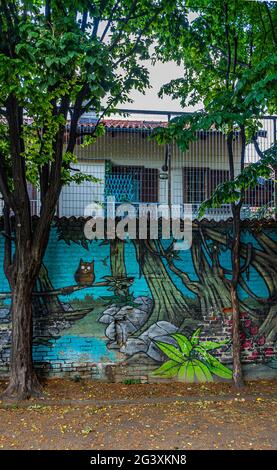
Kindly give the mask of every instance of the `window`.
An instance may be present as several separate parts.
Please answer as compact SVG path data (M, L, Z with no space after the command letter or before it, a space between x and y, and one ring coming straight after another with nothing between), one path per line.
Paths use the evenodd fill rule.
M126 201L131 202L158 203L158 169L145 168L140 166L133 166L113 165L110 172L106 174L105 183L105 196L114 195L117 202L121 202Z
M217 186L221 183L229 179L229 170L212 169L205 167L185 167L183 175L184 203L199 204L209 197Z
M244 204L253 207L261 207L261 206L274 204L274 180L262 180L253 188L250 188L246 191Z
M185 167L183 175L184 199L184 203L199 204L211 196L212 193L219 184L229 180L229 170L213 169L202 167ZM261 181L253 188L248 189L245 194L244 204L253 207L260 207L267 204L271 204L274 200L274 180L261 180Z

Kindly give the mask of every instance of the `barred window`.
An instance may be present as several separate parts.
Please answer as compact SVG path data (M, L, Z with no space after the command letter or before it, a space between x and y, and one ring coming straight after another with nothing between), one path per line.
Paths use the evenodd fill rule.
M202 167L185 167L184 170L183 177L184 199L184 203L195 204L199 204L209 197L218 185L229 179L229 170L213 169Z
M133 166L113 165L111 169L111 178L118 177L118 181L112 181L113 189L110 194L114 195L118 202L122 201L125 196L125 193L130 194L128 199L132 202L158 203L158 169L148 168L140 166ZM125 178L128 174L129 178Z

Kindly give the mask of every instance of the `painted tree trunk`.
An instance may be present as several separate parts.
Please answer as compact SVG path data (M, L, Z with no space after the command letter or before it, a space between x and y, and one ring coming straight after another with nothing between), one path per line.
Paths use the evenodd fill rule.
M110 254L111 270L112 276L117 277L126 277L126 271L124 255L124 242L117 238L115 239L110 241Z
M201 243L194 240L192 247L192 259L195 271L199 279L198 281L193 281L189 278L188 274L177 268L172 260L168 260L168 265L171 271L175 273L182 281L186 288L195 294L198 302L198 306L196 302L193 308L195 312L199 313L199 318L203 318L203 314L221 318L223 315L223 309L230 306L231 303L229 287L226 281L221 278L220 273L220 267L214 255L211 256L211 265L207 260L203 249Z
M158 248L154 240L147 240L147 245L142 241L133 240L136 248L137 259L140 264L142 272L145 278L152 295L153 301L153 308L150 316L147 321L136 334L137 335L147 330L150 326L159 321L167 321L179 327L185 324L186 318L191 325L192 315L188 304L184 296L174 284L165 267L160 256L156 254Z
M251 258L249 264L256 269L267 284L270 277L270 283L273 287L275 283L274 279L277 278L277 269L271 266L270 259L272 260L271 256L276 259L276 254L272 253L268 255L262 251L257 249L251 245L252 249ZM213 229L207 228L206 227L202 229L204 233L206 238L214 241L226 247L227 248L232 249L232 241L221 233ZM240 242L240 257L246 260L249 256L249 246L244 243ZM259 297L254 294L248 287L245 283L241 277L238 282L242 284L242 288L246 290L250 296L258 302L260 301ZM253 315L253 309L246 304L240 300L240 308L247 312L249 315L255 319L257 319L257 315ZM269 290L270 292L270 286L268 286ZM277 280L276 285L277 287ZM277 264L277 258L276 261Z
M64 312L63 305L59 299L58 295L44 295L42 296L33 296L32 303L34 311L39 315L44 314L42 315L49 314L47 315L56 314L60 312ZM50 292L54 290L52 283L49 277L47 269L44 264L42 264L37 281L35 287L34 292Z
M115 240L110 240L110 256L111 274L115 279L120 278L124 278L127 276L126 272L125 259L124 248L125 246L123 241L118 238L113 239ZM128 287L123 289L123 295L127 297L129 293ZM115 295L122 295L122 289L115 289Z
M201 306L201 312L207 314L212 314L210 316L223 317L223 309L231 305L230 290L227 281L221 276L220 267L218 259L218 254L215 247L211 249L210 258L210 263L207 259L201 242L198 240L193 243L192 250L192 258L195 271L199 279L199 290L198 294Z
M253 259L253 265L263 278L267 286L269 293L269 297L271 300L271 304L268 311L266 313L265 318L259 328L259 333L265 335L267 341L275 342L277 335L277 327L276 323L277 305L276 306L277 298L277 254L276 245L272 239L263 233L259 233L254 235L258 242L262 247L264 251L256 250Z
M276 305L277 287L277 253L275 243L270 237L261 232L259 232L254 234L254 236L263 249L261 250L254 247L252 251L251 264L257 271L263 279L268 289L269 297L264 299L259 298L255 293L250 290L245 282L244 283L240 277L239 282L245 291L257 302L258 314L253 311L253 307L245 302L240 301L239 304L240 310L246 312L249 316L259 327L259 333L264 335L268 341L275 341L277 333L276 320L276 313L277 309ZM215 241L223 243L226 247L228 245L227 239L222 238L217 231L208 228L204 230L207 237ZM248 257L247 247L244 243L240 243L240 256L244 259ZM271 262L276 259L276 262Z

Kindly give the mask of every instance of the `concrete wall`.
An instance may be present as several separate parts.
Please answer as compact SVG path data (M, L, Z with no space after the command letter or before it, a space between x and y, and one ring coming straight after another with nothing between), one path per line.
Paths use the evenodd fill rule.
M196 223L193 227L193 242L190 250L174 253L169 240L161 241L162 247L155 241L103 242L86 240L83 233L84 219L57 219L53 227L40 278L40 287L44 292L43 296L34 295L34 336L33 357L37 368L41 373L49 375L82 375L99 380L113 380L138 379L146 381L182 380L189 381L218 380L230 380L232 363L231 331L232 327L230 295L228 285L219 275L220 269L229 278L231 226L225 223L202 223L201 233ZM277 325L276 313L277 263L277 227L275 222L265 224L244 222L243 239L241 254L244 271L239 290L240 299L242 360L247 377L276 377L277 357L276 337ZM8 372L10 341L10 300L8 284L3 272L3 238L0 238L0 370L3 375ZM186 358L180 361L180 348L187 343L184 336L194 344L189 366ZM211 358L200 356L202 364L197 363L199 352L194 348L198 346L206 349Z

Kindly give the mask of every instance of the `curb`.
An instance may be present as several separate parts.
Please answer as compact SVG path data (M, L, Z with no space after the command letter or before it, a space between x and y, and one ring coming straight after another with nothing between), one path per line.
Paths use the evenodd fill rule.
M259 395L248 395L238 396L232 395L214 396L210 395L206 396L186 396L182 397L178 396L160 397L155 398L153 397L138 399L131 399L127 398L123 399L103 400L92 399L88 400L77 400L67 399L55 401L47 400L41 400L28 402L4 401L0 402L0 409L37 409L35 408L50 406L54 407L73 406L86 406L91 405L96 407L113 406L145 405L175 403L194 403L209 402L234 401L238 402L253 401L257 400L262 401L276 399L277 401L277 393L265 395L262 397Z

